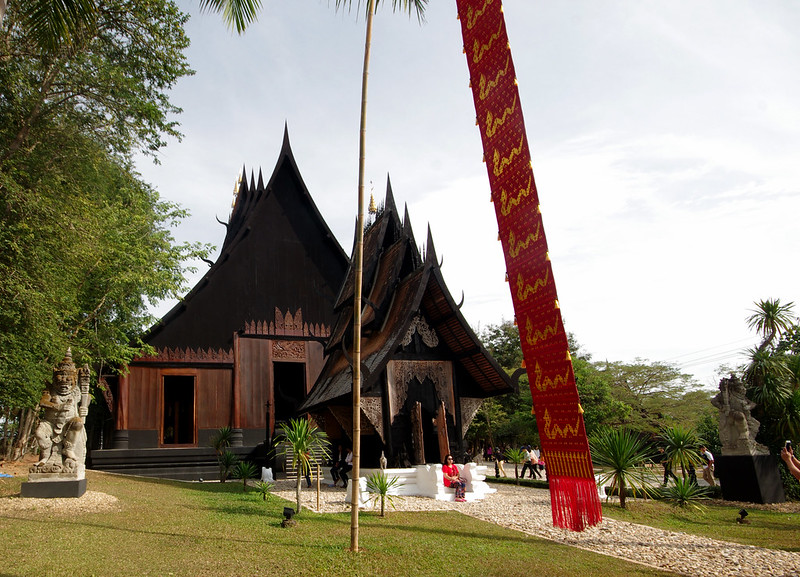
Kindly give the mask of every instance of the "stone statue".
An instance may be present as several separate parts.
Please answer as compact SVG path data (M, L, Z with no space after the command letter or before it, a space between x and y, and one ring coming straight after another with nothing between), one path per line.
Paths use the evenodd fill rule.
M35 436L41 450L41 459L30 468L30 473L76 474L81 478L85 472L86 434L84 426L89 404L89 386L90 372L87 364L78 371L73 362L69 348L65 357L54 371L53 380L43 394L38 406L44 410L44 415L35 431Z
M766 455L770 452L767 447L755 441L760 425L759 421L751 416L751 410L757 405L746 397L746 390L744 384L733 375L728 379L722 379L719 386L720 392L710 401L719 411L719 431L723 455Z

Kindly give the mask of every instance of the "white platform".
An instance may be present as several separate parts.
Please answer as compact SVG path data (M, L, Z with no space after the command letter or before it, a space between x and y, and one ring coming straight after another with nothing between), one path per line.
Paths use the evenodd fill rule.
M446 488L443 483L442 464L431 464L405 468L385 469L385 473L390 479L396 476L400 481L400 486L391 489L388 494L403 496L421 496L443 501L455 501L455 492L453 488ZM468 463L464 465L458 465L461 476L467 480L465 497L468 502L482 499L488 494L496 492L496 489L492 488L485 482L487 466L474 463ZM367 488L367 478L374 472L381 469L362 469L360 481L360 507L369 507L370 494ZM346 501L350 502L352 479L349 479ZM329 469L323 477L323 482L332 484Z

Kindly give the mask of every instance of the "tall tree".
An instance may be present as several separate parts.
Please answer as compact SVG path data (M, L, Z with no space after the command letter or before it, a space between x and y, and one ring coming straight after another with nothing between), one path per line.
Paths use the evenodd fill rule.
M99 367L127 361L139 350L134 339L151 320L147 310L150 302L184 293L184 259L207 254L201 245L176 245L169 229L186 214L163 200L135 174L129 159L135 149L157 150L165 133L178 135L175 123L167 117L179 110L170 104L167 91L179 77L191 73L182 51L189 45L183 29L186 17L168 0L153 0L145 4L124 0L108 0L97 13L97 35L77 38L68 46L45 50L34 43L20 11L31 6L25 1L11 5L0 29L0 403L5 407L33 407L53 365L71 345L76 358Z
M359 159L357 201L357 220L354 259L355 282L354 291L354 324L353 367L353 469L352 474L354 479L358 479L360 474L360 397L361 375L361 333L364 209L365 164L366 154L366 123L368 76L371 46L373 16L380 0L366 0L366 31L362 78L360 118ZM358 483L353 483L353 494L351 498L351 551L358 551L359 534L358 517ZM392 0L393 10L400 8L410 14L415 11L421 22L428 0ZM352 6L352 0L336 0L336 8Z

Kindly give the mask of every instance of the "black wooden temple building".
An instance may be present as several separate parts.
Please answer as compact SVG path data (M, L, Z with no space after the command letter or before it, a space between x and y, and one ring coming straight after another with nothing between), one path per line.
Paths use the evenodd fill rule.
M132 360L125 375L110 381L113 427L111 443L90 452L91 468L181 479L214 478L218 470L209 438L221 427L230 426L234 430L233 451L261 459L279 424L301 414L313 419L335 443L349 444L352 431L352 380L351 363L354 272L347 257L320 214L300 176L286 134L277 163L268 183L253 176L240 182L220 255L197 285L142 338L157 354ZM401 221L389 185L386 200L365 234L363 279L362 348L362 464L376 467L382 450L394 464L439 461L442 450L464 453L464 434L483 399L513 390L508 376L489 355L465 321L443 280L429 231L424 255L417 249L407 212Z

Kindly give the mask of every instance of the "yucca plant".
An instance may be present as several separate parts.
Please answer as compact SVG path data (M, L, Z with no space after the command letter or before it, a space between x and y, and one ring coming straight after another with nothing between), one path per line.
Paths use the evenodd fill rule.
M255 487L257 492L263 499L265 501L272 495L272 491L276 485L274 483L265 481L257 481Z
M646 440L629 430L623 429L602 429L590 442L592 458L595 466L601 470L599 481L603 485L609 482L612 493L618 489L621 509L626 507L627 488L630 488L634 496L639 493L645 496L651 494L650 479L644 466L652 462L652 450Z
M235 466L233 470L233 476L242 480L243 486L243 492L247 491L247 480L257 475L257 468L255 464L249 461L239 461Z
M393 489L398 489L404 485L397 476L389 478L383 471L374 471L367 479L367 487L370 492L370 501L375 502L380 498L380 517L385 517L385 501L388 501L390 505L394 508L394 498L401 498L400 496L390 494L389 491Z
M507 462L515 464L515 479L517 486L519 483L519 471L518 466L523 462L524 458L524 454L522 450L517 448L508 448L504 454Z
M221 455L223 451L230 447L233 432L231 427L227 426L218 429L216 433L210 438L210 443L217 455Z
M227 480L233 469L239 461L239 458L229 450L225 449L219 454L218 459L220 470L220 482L223 483Z
M660 434L660 441L664 447L667 459L670 467L680 466L684 483L687 479L687 472L691 466L702 465L702 459L698 451L700 440L694 431L680 425L676 425L671 427L667 427L662 430Z
M303 474L310 471L312 463L319 459L324 463L329 457L329 446L326 434L311 423L306 419L291 419L289 423L281 424L281 434L276 441L277 446L283 446L282 450L285 455L287 451L284 443L288 444L293 449L292 466L297 470L296 493L296 512L299 513L301 509L301 483Z
M703 507L697 502L710 499L709 490L689 480L685 479L677 478L672 486L662 489L663 499L676 506L684 509L690 507L702 511Z

